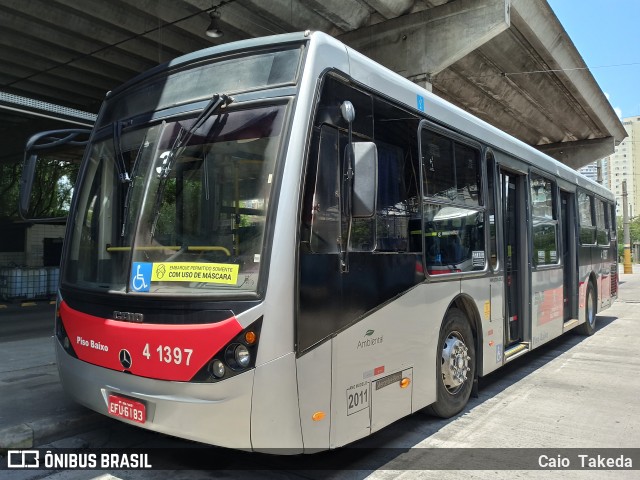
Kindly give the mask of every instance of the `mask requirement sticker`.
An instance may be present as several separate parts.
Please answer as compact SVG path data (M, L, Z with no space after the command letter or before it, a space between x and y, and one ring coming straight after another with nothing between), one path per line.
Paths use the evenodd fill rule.
M156 263L140 262L134 262L132 270L131 285L134 291L149 291L150 283L159 281L166 282L197 282L236 285L238 277L239 265L208 263L182 262L160 262Z

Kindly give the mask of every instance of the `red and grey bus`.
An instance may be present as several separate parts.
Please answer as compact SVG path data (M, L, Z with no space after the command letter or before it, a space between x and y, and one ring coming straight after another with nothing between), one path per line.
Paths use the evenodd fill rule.
M61 382L69 396L93 410L150 430L231 448L299 453L339 447L378 431L398 419L423 409L445 418L463 411L477 379L572 329L593 334L598 313L617 298L617 268L614 196L600 185L385 68L322 32L304 32L230 43L189 54L140 75L107 95L88 140L71 203L62 261L54 339ZM25 172L32 171L38 156L29 155ZM23 198L30 197L26 178Z

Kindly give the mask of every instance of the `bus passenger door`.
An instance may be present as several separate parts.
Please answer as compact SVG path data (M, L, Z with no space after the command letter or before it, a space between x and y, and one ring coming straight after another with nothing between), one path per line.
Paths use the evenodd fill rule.
M524 299L523 290L526 268L526 258L527 242L525 219L524 176L506 170L500 169L500 184L502 201L503 235L503 261L505 276L505 361L523 351L527 348L523 344L524 338Z
M563 298L564 302L563 315L563 319L566 327L571 319L578 319L577 302L577 280L576 247L577 241L575 227L576 223L575 206L575 194L560 190L561 208L560 229L562 237L563 291Z

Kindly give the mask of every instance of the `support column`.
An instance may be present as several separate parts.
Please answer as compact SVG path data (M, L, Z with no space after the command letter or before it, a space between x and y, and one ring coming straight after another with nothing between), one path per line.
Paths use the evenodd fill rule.
M625 274L632 274L631 252L630 237L629 219L627 199L627 184L626 180L623 180L622 185L623 211L623 241L624 245L623 250L623 265Z

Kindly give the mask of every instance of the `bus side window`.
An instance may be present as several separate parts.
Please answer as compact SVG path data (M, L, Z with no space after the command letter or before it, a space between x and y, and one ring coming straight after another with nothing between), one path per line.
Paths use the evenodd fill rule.
M558 222L556 216L555 203L555 183L549 180L533 173L530 178L531 211L532 221L532 240L533 254L532 261L534 266L551 265L557 264L559 260L557 252L558 250Z
M456 141L424 128L421 133L423 170L424 212L424 227L425 262L427 273L434 275L484 270L486 264L484 227L485 217L481 188L480 151L476 148Z
M407 238L408 226L408 220L411 214L406 198L407 192L403 170L403 152L401 148L394 145L379 142L377 146L378 150L378 190L376 219L377 251L392 252L407 251L409 247Z
M579 236L581 244L596 244L596 233L595 220L593 210L593 197L579 190L578 194L578 198L579 220L580 232Z
M599 245L608 245L610 241L609 230L609 220L608 209L601 199L596 199L596 217L597 237L597 241Z
M317 163L317 169L313 199L311 203L311 232L310 243L311 251L318 253L337 253L339 248L341 213L340 208L340 170L338 160L339 135L337 129L325 125L321 129Z
M374 129L373 139L376 143L378 155L378 187L376 212L373 220L370 224L375 234L375 252L396 253L422 252L422 244L419 233L416 242L413 232L421 229L419 216L420 204L418 197L419 173L418 146L415 134L419 121L415 115L391 103L377 95L373 95Z
M616 222L616 206L614 205L610 205L608 206L610 214L609 217L610 220L609 225L610 239L616 239L617 237Z

